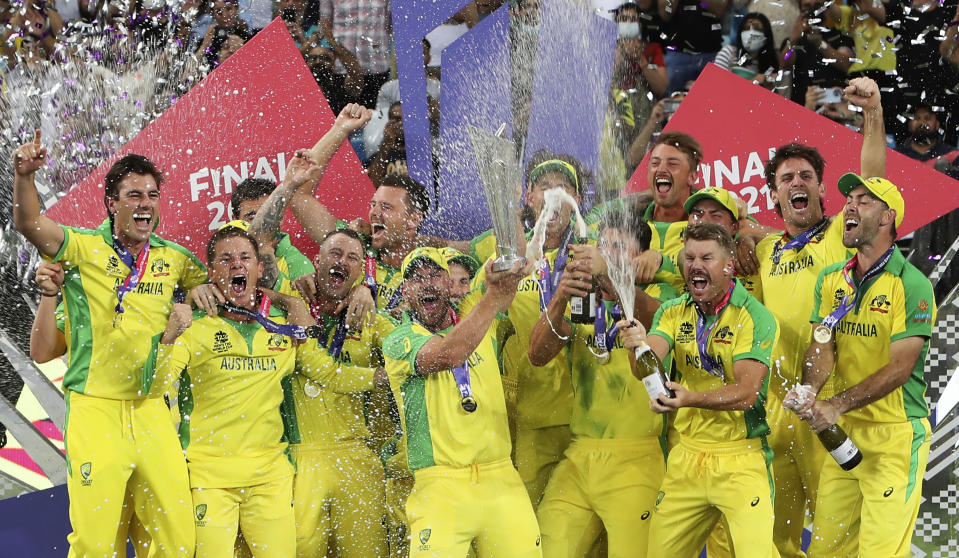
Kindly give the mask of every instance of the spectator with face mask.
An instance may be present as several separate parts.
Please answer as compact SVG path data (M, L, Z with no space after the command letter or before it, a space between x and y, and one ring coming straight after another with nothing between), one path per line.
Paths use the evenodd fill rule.
M752 12L745 16L740 34L737 37L735 44L726 45L718 53L715 60L716 65L731 71L739 76L753 81L769 89L775 87L779 70L779 62L773 39L771 24L766 16L757 12Z
M907 125L909 135L904 141L897 144L896 150L913 159L920 161L929 166L933 166L941 157L950 163L959 157L959 153L954 146L949 145L943 141L938 117L932 106L921 102L915 108L912 116Z
M912 117L907 124L909 136L895 147L898 152L959 180L959 150L944 141L937 110L925 103L920 103L914 108ZM915 230L908 260L928 276L949 249L959 233L959 210L954 210ZM954 260L947 268L935 286L936 299L941 301L959 281L959 268Z
M624 164L629 147L648 121L656 100L664 94L668 86L668 76L661 44L647 42L647 30L642 23L640 7L635 2L629 1L612 10L618 29L619 38L615 49L610 100L610 106L605 123L601 158L608 158L609 164L601 164L601 169L614 170L617 176L600 171L600 192L609 192L612 197L621 189L626 177L634 170L635 166ZM625 170L625 176L619 176Z

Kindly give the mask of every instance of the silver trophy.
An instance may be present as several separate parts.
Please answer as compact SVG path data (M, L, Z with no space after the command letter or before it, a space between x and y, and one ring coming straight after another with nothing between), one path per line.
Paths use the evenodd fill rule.
M493 263L493 271L502 271L512 268L515 263L525 261L519 254L518 244L518 219L519 203L516 192L521 180L521 172L519 162L516 157L515 144L502 136L505 129L505 124L494 134L473 126L468 126L468 131L473 145L475 156L497 243L498 256Z

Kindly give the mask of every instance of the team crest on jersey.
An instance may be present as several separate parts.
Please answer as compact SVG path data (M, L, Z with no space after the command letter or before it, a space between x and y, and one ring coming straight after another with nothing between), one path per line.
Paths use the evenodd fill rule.
M195 507L196 526L205 526L207 522L204 520L207 510L207 504L200 504Z
M225 352L232 348L232 344L230 342L228 334L224 331L220 330L214 333L213 351L218 352Z
M834 307L840 306L844 297L846 296L846 292L844 288L840 288L835 291L834 298Z
M80 465L81 486L90 486L93 482L91 478L92 470L92 462L86 462Z
M684 322L680 324L676 338L676 343L685 343L692 342L694 338L694 327L690 322Z
M120 264L119 258L116 255L110 254L107 260L106 267L106 272L109 274L117 274L121 273Z
M871 300L869 307L870 311L886 314L891 304L886 295L878 295Z
M913 313L912 320L913 323L931 323L932 316L930 311L929 313L929 303L923 299L918 304L919 313Z
M422 529L419 533L418 537L421 543L422 544L426 544L430 538L431 534L431 528L425 528L427 529Z
M654 505L654 511L658 511L658 507L661 502L664 498L665 494L664 491L659 491Z
M731 344L734 334L728 326L724 326L717 331L714 335L713 339L714 343Z
M162 258L157 258L151 265L150 269L152 274L157 277L170 275L169 268L170 270L170 264L166 263Z
M290 340L287 336L280 334L272 334L268 341L268 349L272 351L283 351L289 348L290 344Z

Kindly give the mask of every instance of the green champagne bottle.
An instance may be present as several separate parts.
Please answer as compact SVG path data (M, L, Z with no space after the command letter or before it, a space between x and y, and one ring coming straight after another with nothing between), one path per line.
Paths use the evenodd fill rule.
M666 383L669 379L664 370L662 364L651 348L646 344L635 348L636 366L643 383L651 400L655 400L663 396L667 398L671 398L675 396L674 391L666 387Z
M847 434L837 423L817 433L817 435L823 445L843 470L850 470L856 467L862 460L862 454L858 447Z

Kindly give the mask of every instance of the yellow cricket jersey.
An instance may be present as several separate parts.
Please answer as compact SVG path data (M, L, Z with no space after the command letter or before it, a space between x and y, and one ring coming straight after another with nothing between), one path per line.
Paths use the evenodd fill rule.
M285 233L280 233L279 237L279 241L275 249L275 254L277 266L280 275L277 279L277 284L285 277L292 281L297 279L304 275L311 274L315 271L311 261L291 243L289 235Z
M504 340L502 359L505 375L516 378L518 383L518 425L524 428L539 428L569 424L572 408L572 388L567 359L560 353L544 366L535 366L530 362L528 354L532 330L542 313L540 303L540 286L537 280L537 270L520 281L516 294L507 313L513 332ZM545 256L551 267L554 266L558 250L546 251Z
M473 238L470 243L470 255L480 262L485 262L491 257L495 257L497 253L497 240L491 229Z
M132 271L123 262L113 247L111 222L107 220L96 229L82 229L63 226L65 241L53 261L62 263L66 272L62 288L66 319L70 322L66 339L68 350L68 366L63 383L65 389L88 395L112 399L138 399L148 395L153 382L153 375L144 372L144 364L155 355L154 351L160 335L166 327L175 288L189 289L207 281L204 265L186 249L155 234L149 238L150 248L146 271L138 285L125 296L123 303L124 312L121 319L114 325L117 288Z
M378 290L376 300L376 305L379 310L386 310L393 309L389 302L393 301L395 306L396 300L401 300L399 291L403 281L403 279L400 268L389 266L384 264L377 260L376 265L376 281L378 286Z
M769 366L771 353L777 337L777 322L768 310L745 290L737 280L727 305L718 316L707 317L707 324L715 323L707 347L707 353L720 365L722 378L702 368L697 341L697 312L694 303L688 294L664 303L656 313L649 335L657 335L668 341L682 385L692 391L704 392L720 388L727 383L735 381L734 364L737 360L752 359ZM745 411L719 411L688 407L681 408L676 412L675 428L682 435L700 442L725 442L763 436L770 432L765 419L765 402L769 376L767 373L756 401L750 409Z
M897 246L883 272L867 284L857 286L857 291L862 291L853 309L841 319L834 330L837 355L835 369L832 375L837 393L858 384L889 363L890 343L908 337L925 337L924 346L906 383L879 400L848 412L844 416L872 422L902 422L929 416L929 410L924 398L926 384L923 376L925 360L937 311L931 283L921 272L907 262ZM843 274L844 262L839 262L823 270L818 279L814 293L814 307L811 320L818 324L839 306L842 299L851 289Z
M654 278L656 282L668 282L680 292L684 287L684 281L679 271L678 255L684 245L685 233L689 221L665 222L654 221L653 217L655 209L655 203L651 203L647 208L643 217L646 221L652 233L650 249L658 251L663 255L663 265ZM672 266L665 263L668 259Z
M509 458L511 446L504 395L497 358L495 335L496 323L492 324L483 339L468 359L471 386L477 409L468 414L461 405L462 397L450 369L424 377L416 372L416 359L419 351L431 338L449 333L452 327L433 333L405 314L403 321L387 338L383 350L391 386L397 403L406 440L409 468L414 471L436 465L459 467L493 462ZM462 316L466 314L481 296L475 291L464 300Z
M756 299L761 302L764 300L761 280L758 274L746 276L738 275L737 278L746 290Z
M774 348L770 387L782 400L791 388L801 381L805 354L810 344L811 334L809 316L813 311L814 300L811 294L815 286L818 275L826 267L840 261L846 262L853 254L842 244L843 223L841 218L835 217L827 227L800 249L783 250L778 265L773 262L775 247L789 241L789 237L782 233L768 236L759 243L756 250L759 263L759 278L762 288L764 306L776 317L780 330L779 340ZM831 382L827 382L823 394L832 394Z
M641 381L633 376L629 359L629 351L624 348L621 338L618 334L609 353L610 360L604 364L597 357L595 325L573 324L572 338L565 351L571 372L574 397L570 427L573 436L579 438L610 439L621 439L659 437L665 449L666 415L655 413L650 409L648 395ZM675 291L670 285L650 285L646 290L652 296L663 302L675 296ZM606 328L614 325L615 319L610 312L613 304L606 302Z
M195 311L193 324L171 345L160 345L157 354L157 374L170 377L179 375L180 440L187 456L192 487L219 488L242 487L274 480L290 470L285 467L287 439L281 407L285 399L283 380L297 370L330 389L348 391L365 382L371 383L370 374L363 374L365 369L335 364L326 352L312 339L296 346L288 336L270 333L257 322L243 323ZM286 323L282 312L273 310L269 319L281 324Z
M337 367L346 364L369 370L369 383L355 393L341 393L325 388L304 374L297 373L291 377L294 414L286 418L295 425L293 429L298 435L291 443L316 444L348 440L366 440L370 435L367 423L365 404L366 392L373 389L373 370L382 365L381 346L386 336L394 327L391 321L381 314L376 314L373 326L367 326L360 333L348 332L343 343L342 351L336 361L325 360L326 366ZM339 321L335 316L324 315L321 326L329 348Z

